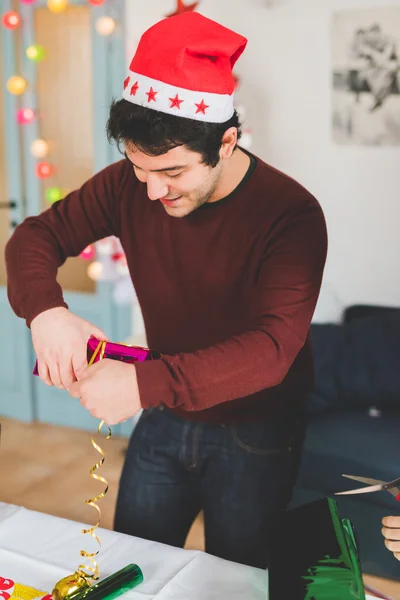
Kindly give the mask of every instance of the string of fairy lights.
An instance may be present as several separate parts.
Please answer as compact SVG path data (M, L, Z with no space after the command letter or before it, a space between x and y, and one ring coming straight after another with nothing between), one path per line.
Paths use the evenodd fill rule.
M112 238L108 238L97 243L95 248L93 244L84 249L79 258L89 262L88 273L90 278L95 280L106 279L118 279L118 277L127 275L126 259L118 240ZM38 138L31 143L30 152L35 159L35 175L44 182L44 195L47 203L52 204L63 199L67 193L65 189L52 185L45 185L58 170L51 160L51 144L46 139ZM15 73L6 80L6 88L9 93L24 98L24 94L29 88L29 82L22 75ZM15 117L19 126L27 126L42 118L37 111L27 105L17 109ZM23 19L17 10L12 10L4 13L1 17L1 22L4 28L15 32L23 27ZM95 23L95 28L98 35L105 36L111 36L116 28L115 20L109 16L99 16ZM46 60L47 52L46 48L36 42L23 50L30 61L37 63ZM47 9L53 13L61 14L68 9L68 0L47 0ZM103 257L108 257L115 273L110 273L110 266L108 266L108 274L104 272ZM105 0L86 0L89 5L98 6L104 4ZM37 0L19 0L20 4L34 5ZM99 256L100 260L96 260L96 251Z

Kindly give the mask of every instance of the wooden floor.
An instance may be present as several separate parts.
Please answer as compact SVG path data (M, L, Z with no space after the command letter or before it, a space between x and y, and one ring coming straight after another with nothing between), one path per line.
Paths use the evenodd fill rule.
M2 420L2 427L0 453L0 501L24 506L34 510L88 524L95 523L96 515L94 509L85 504L85 500L99 493L102 484L93 480L89 474L89 470L99 459L99 455L92 447L89 434L85 432L42 424L26 424L9 420ZM109 481L109 492L98 504L102 512L101 527L112 528L118 484L127 441L123 439L113 438L107 441L101 440L96 436L96 440L106 453L106 462L97 472ZM400 582L393 582L365 576L366 583L396 600L400 600ZM185 548L204 550L204 538L201 514L192 526Z

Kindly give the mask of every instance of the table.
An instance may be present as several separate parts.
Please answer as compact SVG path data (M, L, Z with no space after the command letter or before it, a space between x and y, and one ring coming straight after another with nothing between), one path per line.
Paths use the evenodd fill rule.
M199 551L185 550L98 528L98 532L102 545L98 561L102 577L106 576L131 563L139 564L144 574L144 582L123 597L127 600L247 600L268 600L268 573L263 570L226 561ZM55 582L76 570L82 559L79 553L82 548L88 551L97 550L97 546L90 536L81 534L82 524L0 502L0 577L9 578L19 583L32 586L49 593Z
M266 571L226 561L198 551L188 551L98 528L98 532L102 545L98 561L101 575L106 576L131 563L139 564L144 574L144 582L124 596L127 600L210 600L267 600L268 576ZM79 553L81 548L90 551L97 550L98 546L90 536L81 534L82 524L28 510L22 507L0 503L0 576L50 592L55 582L76 570L82 560Z

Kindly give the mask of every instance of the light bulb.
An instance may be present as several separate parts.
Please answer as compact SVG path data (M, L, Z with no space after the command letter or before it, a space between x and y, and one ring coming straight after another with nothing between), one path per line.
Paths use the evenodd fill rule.
M107 16L102 16L104 17L99 17L96 22L95 27L98 33L103 36L108 36L112 34L114 32L115 28L115 22L111 17Z
M25 108L23 109L19 109L17 112L17 122L22 125L31 124L35 119L35 114L33 110L29 108Z
M88 266L87 273L90 279L96 281L100 280L102 276L104 271L103 266L103 264L97 261L94 261Z
M44 179L50 177L53 172L53 166L46 162L39 162L36 167L36 173L39 178Z
M26 49L26 56L31 60L35 62L39 62L44 59L45 52L43 47L39 45L35 44L30 46Z
M24 93L26 89L27 85L26 81L23 77L15 75L10 77L7 82L7 89L11 94L16 95L20 95Z
M54 13L60 13L65 11L67 7L68 3L68 0L47 0L47 5L50 11Z
M49 149L48 145L46 141L41 139L37 139L32 142L32 143L30 148L32 156L39 159L43 158L48 155Z
M21 19L18 13L14 11L9 11L3 14L2 21L3 25L8 29L14 29L18 28L21 22Z
M47 202L51 204L60 200L63 198L63 191L61 188L57 187L51 187L46 190L45 194Z
M93 260L93 259L95 256L95 250L93 245L91 244L90 243L80 254L80 258L84 260Z

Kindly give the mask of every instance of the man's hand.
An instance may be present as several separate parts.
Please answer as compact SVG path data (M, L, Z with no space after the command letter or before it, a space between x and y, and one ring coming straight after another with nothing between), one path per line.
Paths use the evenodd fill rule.
M104 421L109 425L114 425L122 422L134 416L141 408L140 398L135 366L131 364L126 364L117 360L103 359L86 369L86 370L77 382L73 383L70 389L70 395L80 399L81 404L95 417Z
M40 378L49 386L53 385L60 389L70 389L71 385L81 376L87 367L87 342L91 334L103 341L108 339L102 331L87 321L75 315L62 306L45 311L34 318L31 324L32 339L34 348L38 361L38 369Z
M382 520L383 526L382 533L385 539L385 544L388 549L393 552L396 559L400 560L400 516L389 516L391 517L386 517Z

